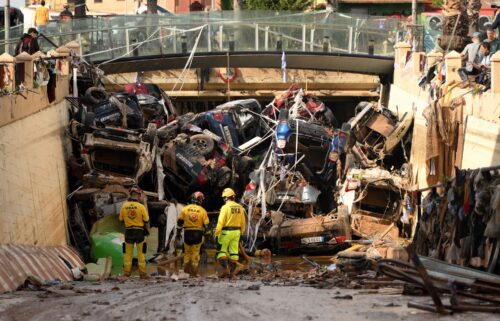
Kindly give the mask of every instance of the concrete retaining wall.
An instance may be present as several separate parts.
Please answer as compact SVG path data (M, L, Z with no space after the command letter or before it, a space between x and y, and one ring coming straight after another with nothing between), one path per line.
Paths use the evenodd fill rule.
M2 98L0 109L9 110L0 121L0 133L0 244L8 243L34 245L62 245L67 244L67 237L66 224L67 210L66 197L68 190L65 156L65 149L66 139L65 132L68 122L68 107L63 97L68 95L67 77L58 82L57 97L55 104L48 105L45 97L31 93L27 100L20 97Z
M463 97L465 101L463 120L465 124L465 145L463 151L462 169L468 169L493 166L500 164L500 94L492 90L479 94L474 94L470 87L462 88L456 87L451 94L451 98ZM419 64L412 61L419 56L415 54L407 63L396 64L394 82L391 86L388 108L400 115L413 109L415 113L415 121L413 131L412 149L410 159L413 171L413 181L419 189L427 187L427 170L425 160L426 135L427 131L426 122L423 116L423 111L431 102L428 91L429 87L422 89L417 84L422 71L416 69Z

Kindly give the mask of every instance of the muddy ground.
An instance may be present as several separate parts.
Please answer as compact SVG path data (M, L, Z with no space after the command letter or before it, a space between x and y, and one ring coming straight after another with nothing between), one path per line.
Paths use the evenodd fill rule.
M157 277L144 281L134 278L125 281L116 279L98 283L76 282L50 287L52 292L34 291L25 290L0 295L0 321L44 320L83 320L117 320L151 321L160 320L266 320L338 320L345 321L368 320L406 320L410 321L439 319L440 321L455 320L475 320L488 321L498 320L498 315L478 313L462 313L444 317L407 307L408 302L430 302L427 296L418 297L395 294L394 289L364 290L328 289L319 289L303 286L291 286L267 285L260 281L234 281L213 279L172 281L171 279Z

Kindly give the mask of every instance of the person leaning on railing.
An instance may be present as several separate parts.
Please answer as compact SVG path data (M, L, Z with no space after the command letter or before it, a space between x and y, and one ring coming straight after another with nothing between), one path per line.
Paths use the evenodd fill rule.
M21 38L15 49L15 55L17 55L23 52L26 52L31 55L39 51L40 50L39 45L37 39L38 35L38 31L34 28L29 28L27 33L24 34Z
M472 62L472 68L469 72L464 68L459 68L458 72L462 80L464 81L468 80L468 76L473 76L477 79L477 83L485 85L489 87L491 68L491 64L490 60L491 56L490 47L490 43L484 40L480 45L480 52L483 58L480 63Z
M65 4L64 6L64 10L60 12L59 18L61 22L66 22L70 21L73 17L73 15L72 13L69 9L69 4Z

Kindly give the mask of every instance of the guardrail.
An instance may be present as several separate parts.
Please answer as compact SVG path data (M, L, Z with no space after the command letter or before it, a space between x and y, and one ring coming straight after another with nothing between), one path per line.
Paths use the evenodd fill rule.
M196 52L247 51L292 51L315 52L332 52L389 56L394 56L393 46L402 33L397 20L384 17L353 17L326 12L319 12L304 14L295 13L272 15L268 12L262 12L260 16L255 11L238 16L224 12L220 14L192 14L188 16L170 16L166 17L151 15L102 17L89 19L75 19L68 23L52 23L45 27L44 35L52 42L59 46L75 39L81 46L81 55L89 60L102 61L119 57L175 54L186 53L191 50L196 39L200 37ZM18 39L14 39L7 42L0 42L0 52L8 52L12 54ZM39 44L44 52L54 48L49 41L39 38Z

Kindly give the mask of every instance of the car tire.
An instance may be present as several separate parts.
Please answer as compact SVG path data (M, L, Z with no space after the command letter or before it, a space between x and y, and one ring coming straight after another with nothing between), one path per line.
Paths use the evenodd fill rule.
M208 135L200 134L196 134L198 135L193 135L190 139L189 145L193 148L197 150L201 155L206 156L213 152L215 145L215 144L212 138L211 139Z
M86 90L84 97L88 102L95 105L100 103L108 99L109 98L108 93L102 89L97 87L91 87Z

